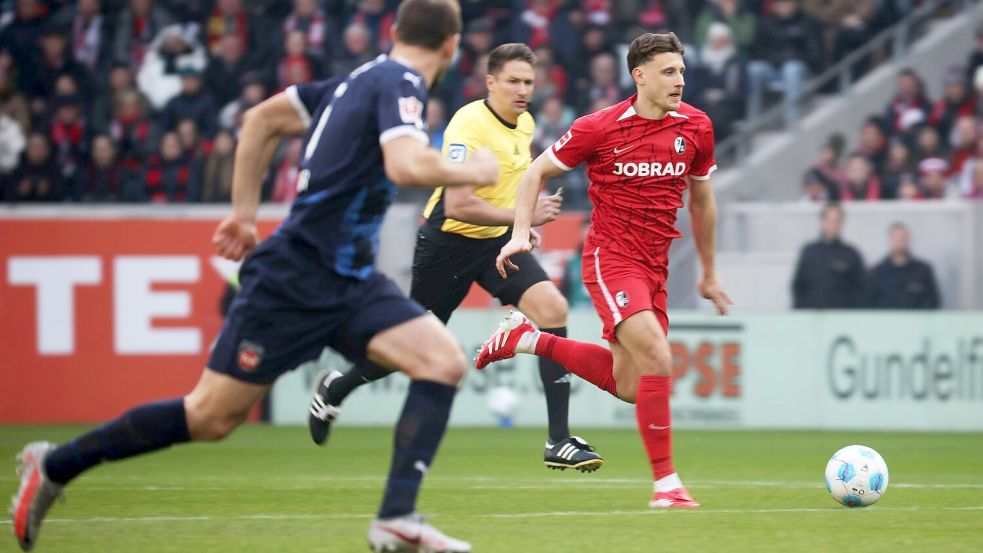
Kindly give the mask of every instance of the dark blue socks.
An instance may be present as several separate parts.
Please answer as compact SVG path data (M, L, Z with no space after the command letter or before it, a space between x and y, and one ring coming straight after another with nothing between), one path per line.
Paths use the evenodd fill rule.
M144 405L132 409L121 416L55 449L45 460L45 472L52 481L61 484L66 484L84 471L107 460L118 460L153 451L190 440L183 399L178 398Z
M449 415L456 389L455 387L430 381L418 381L411 383L406 401L395 431L393 460L382 505L379 512L379 518L390 518L402 516L413 512L422 478L428 470L446 429Z

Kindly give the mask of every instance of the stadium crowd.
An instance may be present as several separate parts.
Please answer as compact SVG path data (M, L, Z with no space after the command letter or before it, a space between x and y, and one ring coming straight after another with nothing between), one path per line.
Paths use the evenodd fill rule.
M244 110L292 84L344 74L388 49L395 0L0 0L0 202L223 202L229 199L236 138ZM794 100L804 81L913 8L913 0L462 0L465 32L460 57L427 106L432 141L439 146L446 119L462 104L484 96L485 56L494 45L509 41L527 42L538 55L536 94L530 107L538 122L534 155L558 138L577 115L611 105L629 94L632 85L623 67L623 47L640 32L674 30L687 46L687 101L710 113L718 140L730 133L735 122L758 111L777 94ZM891 110L898 116L870 123L882 145L864 145L865 158L877 157L878 197L907 194L895 161L893 135L919 128L903 166L925 161L925 173L943 161L947 177L977 165L983 183L983 164L955 163L956 151L977 150L975 120L954 91L935 109L923 95L904 90ZM273 202L289 202L294 195L300 139L283 144L267 180L263 199ZM814 170L824 186L807 185L810 194L876 194L846 186L846 175L835 156ZM567 187L568 207L588 207L584 175L573 173L555 183ZM940 156L921 155L934 143L922 121L947 120L957 134L955 143L947 130L933 137ZM912 101L923 107L924 118L917 122L903 114ZM897 183L881 175L881 170L898 172ZM966 194L983 197L983 187L975 185Z

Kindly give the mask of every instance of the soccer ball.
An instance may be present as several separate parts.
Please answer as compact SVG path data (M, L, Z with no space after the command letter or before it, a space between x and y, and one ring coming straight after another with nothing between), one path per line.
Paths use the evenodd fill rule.
M888 468L882 457L874 449L861 445L849 445L835 452L825 468L825 483L827 489L836 501L848 507L865 507L873 504L881 498L888 486Z

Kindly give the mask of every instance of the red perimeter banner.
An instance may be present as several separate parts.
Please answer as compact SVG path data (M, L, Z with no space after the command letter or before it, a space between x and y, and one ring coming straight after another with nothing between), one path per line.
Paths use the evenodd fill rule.
M37 218L0 218L0 423L95 422L115 417L133 405L157 399L183 395L192 388L205 365L210 347L222 326L219 304L227 279L238 266L214 255L210 240L219 218L69 218L54 216ZM581 216L570 216L545 233L546 246L568 254L579 240ZM262 222L260 235L270 235L279 218ZM487 300L476 294L470 298L471 305L488 305Z

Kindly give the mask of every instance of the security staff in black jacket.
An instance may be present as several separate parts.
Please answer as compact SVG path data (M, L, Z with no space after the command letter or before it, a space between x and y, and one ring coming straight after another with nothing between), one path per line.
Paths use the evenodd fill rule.
M804 246L800 254L792 285L793 291L794 307L798 309L840 309L859 308L863 306L864 292L864 266L862 258L858 250L842 241L841 236L844 216L842 208L837 204L827 204L820 213L822 235L819 240Z
M889 309L938 309L940 305L940 297L933 270L929 264L912 257L910 251L910 236L908 228L903 223L894 223L889 229L889 255L869 272L867 279L867 306L872 308Z

